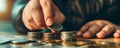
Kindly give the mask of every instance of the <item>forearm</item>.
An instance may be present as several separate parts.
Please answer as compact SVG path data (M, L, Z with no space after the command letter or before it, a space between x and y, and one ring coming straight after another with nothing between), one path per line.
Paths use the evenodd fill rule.
M29 0L23 1L25 0L16 0L16 1L13 8L12 13L12 19L14 27L16 28L18 32L26 33L28 31L24 25L22 21L22 13L25 6L28 1Z

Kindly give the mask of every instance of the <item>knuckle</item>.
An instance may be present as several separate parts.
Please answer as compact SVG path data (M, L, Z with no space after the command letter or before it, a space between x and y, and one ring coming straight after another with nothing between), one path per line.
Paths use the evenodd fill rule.
M48 6L52 3L50 1L46 0L42 1L41 0L41 5L44 6Z
M43 23L39 22L38 21L37 26L42 26L42 24Z
M32 27L27 28L30 30L34 30L34 28Z
M38 12L39 10L39 8L31 8L31 10L34 14L34 12Z

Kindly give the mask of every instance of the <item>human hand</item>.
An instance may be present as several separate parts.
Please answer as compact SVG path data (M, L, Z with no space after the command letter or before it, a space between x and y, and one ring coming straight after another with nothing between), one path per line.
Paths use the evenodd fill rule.
M64 22L65 18L64 16L55 5L52 1L53 0L30 0L27 4L23 11L22 18L23 22L27 29L32 30L36 30L43 29L47 28L47 27L52 25L55 21L59 23L60 23Z
M104 20L93 20L95 21L91 21L87 23L78 31L77 36L83 36L85 38L90 38L96 35L98 38L104 38L112 33L114 33L113 36L117 38L120 37L120 30L119 26L116 25L111 23L111 22Z

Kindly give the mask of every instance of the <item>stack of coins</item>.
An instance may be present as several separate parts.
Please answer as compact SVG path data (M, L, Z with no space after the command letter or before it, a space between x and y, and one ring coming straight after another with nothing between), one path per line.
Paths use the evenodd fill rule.
M54 34L50 32L46 33L43 33L43 41L48 42L52 42L54 39Z
M73 32L64 31L62 32L61 33L61 40L64 41L72 41L73 39Z
M35 41L39 39L40 37L40 32L28 32L28 34L27 35L29 40L31 41Z

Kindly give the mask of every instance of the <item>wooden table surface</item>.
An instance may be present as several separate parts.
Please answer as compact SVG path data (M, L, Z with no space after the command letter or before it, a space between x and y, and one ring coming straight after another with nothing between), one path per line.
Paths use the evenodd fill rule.
M31 46L32 43L22 44L17 44L8 43L4 44L0 44L0 48L86 48L86 47L78 46L60 46L62 45L49 46L43 45ZM3 22L1 23L0 21L0 36L7 35L12 35L10 36L15 35L19 35L15 30L11 23L12 22ZM101 46L97 45L100 47L93 47L96 48L120 48L120 38L115 38L109 37L111 38L99 39L95 38L89 39L84 39L86 40L90 40L95 42L99 44L99 41L107 41L115 43L115 44L110 45L106 46ZM92 47L88 47L89 48L94 48ZM1 37L0 39L2 39ZM79 39L81 39L80 37ZM82 39L83 39L83 38L82 37ZM33 42L33 44L34 44L34 43Z

